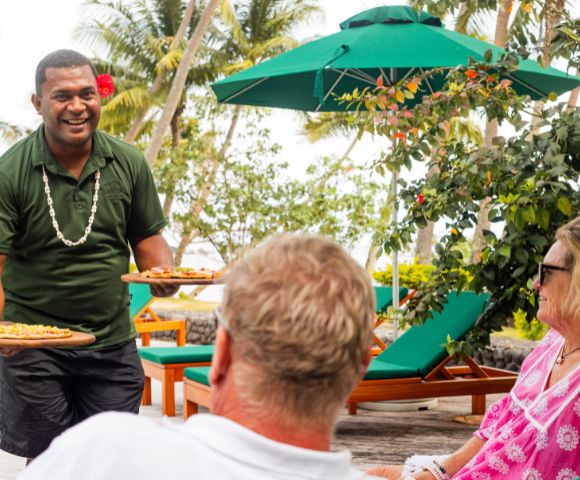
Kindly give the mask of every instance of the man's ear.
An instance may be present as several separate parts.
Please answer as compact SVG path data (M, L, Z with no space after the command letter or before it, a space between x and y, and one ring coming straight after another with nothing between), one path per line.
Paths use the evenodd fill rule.
M222 328L218 328L216 335L216 342L210 371L208 377L211 385L216 385L224 379L230 369L231 361L231 340L229 335L226 330Z
M41 106L42 102L41 98L38 94L34 93L33 93L31 97L31 101L38 114L41 115Z

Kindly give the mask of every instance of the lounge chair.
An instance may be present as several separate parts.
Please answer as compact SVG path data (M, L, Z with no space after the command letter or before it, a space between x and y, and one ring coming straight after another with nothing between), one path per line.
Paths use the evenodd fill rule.
M195 345L193 346L167 347L154 347L140 348L139 353L145 374L145 382L141 405L151 405L152 400L151 391L151 378L161 381L162 387L162 414L168 416L175 416L175 382L182 381L184 368L195 366L210 366L214 348L214 345Z
M373 359L364 378L353 391L348 401L349 413L355 414L357 402L412 399L430 397L457 396L472 395L472 412L477 415L485 412L485 394L509 392L515 382L517 374L509 371L477 365L471 357L464 357L465 366L446 366L451 359L446 352L445 345L448 335L455 339L462 339L474 325L481 312L487 299L485 295L478 296L471 292L464 292L460 294L451 294L442 312L433 314L433 318L427 321L424 325L412 327L377 357ZM210 390L208 378L209 367L197 367L184 369L184 418L197 413L198 405L209 406Z
M157 331L176 330L176 345L183 346L186 342L186 323L185 319L161 320L157 314L149 306L157 299L152 296L148 285L131 283L129 284L130 302L130 315L133 320L137 331L141 336L141 341L143 346L148 346L150 343L150 332Z
M162 381L162 414L169 416L175 416L174 383L182 380L184 368L198 366L210 365L214 346L188 346L186 347L175 347L143 348L139 350L145 374L145 382L142 405L151 405L152 400L151 393L151 378ZM375 287L377 302L376 312L380 313L386 310L392 303L392 289L388 287ZM409 298L407 288L400 288L400 298ZM384 343L379 339L375 337L375 341L384 348ZM377 327L382 322L377 319ZM377 354L383 350L378 348Z
M509 371L490 367L480 366L469 356L461 358L465 365L457 366L447 366L451 360L445 348L448 336L456 340L464 338L474 325L480 315L487 300L487 295L477 295L472 292L463 292L459 294L451 293L441 313L433 312L433 317L420 326L414 326L408 330L382 353L372 360L364 378L353 391L348 401L350 414L356 413L356 402L414 399L429 397L472 395L472 414L483 414L486 406L485 394L510 392L518 375Z

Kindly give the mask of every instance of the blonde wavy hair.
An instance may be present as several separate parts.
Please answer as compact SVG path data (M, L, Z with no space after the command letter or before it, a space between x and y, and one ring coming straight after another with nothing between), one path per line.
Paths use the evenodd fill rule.
M580 217L578 217L564 225L558 229L555 236L556 240L562 242L567 249L567 253L564 260L567 268L570 268L571 282L566 304L563 308L565 313L567 313L571 318L580 317Z
M222 313L228 323L234 358L234 377L247 408L260 417L270 414L287 420L289 425L294 421L307 420L317 426L333 423L349 394L364 373L363 364L371 343L375 298L369 274L362 268L337 244L321 237L284 235L272 239L252 252L223 279L226 286L222 308Z

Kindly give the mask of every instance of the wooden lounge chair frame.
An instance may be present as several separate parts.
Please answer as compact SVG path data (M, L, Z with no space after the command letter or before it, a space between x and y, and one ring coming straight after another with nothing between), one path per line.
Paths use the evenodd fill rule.
M186 319L180 319L163 320L151 309L151 304L157 299L153 296L145 306L141 308L133 318L136 330L141 336L141 342L143 346L150 346L150 333L157 331L165 331L176 330L176 342L177 346L184 346L186 342ZM139 288L131 286L130 288Z
M152 405L151 384L151 378L161 381L162 389L162 414L168 416L175 416L175 383L183 380L183 372L185 368L195 366L209 366L211 362L172 363L166 364L162 364L150 361L142 358L141 360L145 374L145 382L141 405Z
M358 402L368 402L400 400L471 395L472 399L472 414L481 415L485 413L486 405L486 395L496 393L506 393L511 390L517 378L517 373L492 367L480 366L469 355L462 358L466 366L446 366L452 360L449 356L423 378L419 377L410 377L394 379L363 380L355 388L348 400L348 409L350 414L356 414Z
M198 413L198 407L203 406L209 408L211 393L211 387L191 380L185 377L183 380L184 396L183 415L184 421L191 416Z
M475 415L484 413L487 394L509 392L515 383L518 374L513 372L496 368L480 366L470 357L463 357L464 366L447 366L451 359L448 355L444 355L435 366L430 368L421 376L418 369L415 375L404 375L400 378L371 378L363 380L356 386L347 402L351 414L356 413L356 402L415 399L429 397L457 396L472 395L472 411ZM196 413L199 405L209 407L210 389L205 378L205 383L184 378L184 418ZM454 300L455 308L462 303L457 296ZM471 311L477 310L479 304L471 305ZM481 306L487 296L483 296L478 301ZM405 342L399 344L399 351L404 348ZM474 298L472 293L465 296ZM202 373L199 378L204 378Z

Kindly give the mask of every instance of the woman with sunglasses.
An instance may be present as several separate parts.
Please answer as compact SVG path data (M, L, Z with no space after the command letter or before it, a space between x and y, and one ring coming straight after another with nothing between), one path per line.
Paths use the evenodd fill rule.
M373 469L369 473L391 479L444 480L497 480L501 479L528 480L573 480L580 477L580 216L557 230L556 241L546 254L533 285L539 296L537 319L551 327L542 341L524 361L516 384L509 395L492 405L487 411L479 428L465 445L456 452L446 457L410 458L406 466L389 466ZM410 475L404 472L415 471Z

